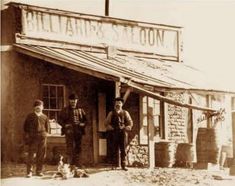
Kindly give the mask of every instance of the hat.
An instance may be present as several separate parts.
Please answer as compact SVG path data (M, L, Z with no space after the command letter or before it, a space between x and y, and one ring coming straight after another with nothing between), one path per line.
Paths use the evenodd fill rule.
M75 94L71 94L69 97L70 100L78 99L78 96Z
M113 100L115 101L122 101L120 102L124 103L124 99L120 97L118 97Z
M43 105L43 101L42 101L38 99L36 101L35 99L34 106L35 107Z

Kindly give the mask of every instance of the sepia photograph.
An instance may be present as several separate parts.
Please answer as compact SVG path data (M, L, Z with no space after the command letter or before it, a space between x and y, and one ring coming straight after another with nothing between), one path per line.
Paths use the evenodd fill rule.
M235 0L26 0L1 0L1 100L1 166L1 186L8 186L102 186L235 186L235 36Z

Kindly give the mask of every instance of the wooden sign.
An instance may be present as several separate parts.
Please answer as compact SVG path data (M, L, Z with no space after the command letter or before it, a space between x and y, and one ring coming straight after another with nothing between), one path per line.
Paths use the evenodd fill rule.
M179 49L179 28L167 26L138 22L117 19L98 16L92 16L77 14L61 13L50 11L42 11L42 8L39 10L28 7L26 8L22 8L22 19L23 33L24 35L32 38L51 39L59 41L63 41L85 45L102 47L113 46L123 50L145 52L176 58L178 57Z

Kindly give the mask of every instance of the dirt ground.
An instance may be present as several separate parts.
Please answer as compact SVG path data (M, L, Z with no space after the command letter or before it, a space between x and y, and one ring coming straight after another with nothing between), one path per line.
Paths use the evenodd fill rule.
M50 166L46 165L44 170L45 175L42 177L33 176L32 178L26 178L25 175L26 170L25 165L21 164L3 164L1 168L1 185L4 186L59 186L75 186L79 185L86 186L126 186L124 185L133 186L148 186L153 185L158 186L190 186L194 185L203 186L231 186L235 185L235 176L228 176L228 169L221 171L197 170L193 169L179 168L157 168L153 169L139 168L129 168L128 171L119 170L112 170L108 167L92 168L85 168L89 176L88 178L70 178L66 180L62 180L61 178L52 178L52 176L56 170L56 166Z

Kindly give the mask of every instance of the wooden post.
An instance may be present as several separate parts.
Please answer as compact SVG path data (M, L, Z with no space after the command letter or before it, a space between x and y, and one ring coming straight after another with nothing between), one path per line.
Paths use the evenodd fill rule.
M235 176L235 97L233 97L232 100L232 134L233 150L233 162L230 168L230 175L231 175Z
M92 121L93 137L93 152L94 164L97 164L98 162L98 143L97 128L97 121L96 114L97 116L96 111L97 110L93 109L92 114Z
M181 62L182 64L183 60L183 42L182 35L182 31L178 31L177 34L177 48L178 62Z
M129 86L125 93L123 97L124 101L124 105L126 101L130 94L132 90L131 86L130 88Z
M153 108L148 107L148 125L149 141L148 145L149 143L149 168L151 169L155 168L155 149L154 134L154 130L153 113Z
M109 16L109 0L105 0L105 16Z
M120 82L115 82L115 98L118 97L120 97L121 93L120 94L121 84Z
M210 107L211 109L212 102L211 95L207 95L206 99L207 103L207 107ZM212 126L212 117L208 117L207 120L207 128L211 128Z
M193 139L194 139L193 136L194 129L193 120L193 114L192 109L188 109L188 130L187 128L188 136L188 141L189 143L193 143L194 142ZM190 96L189 100L189 104L192 104L192 99Z

